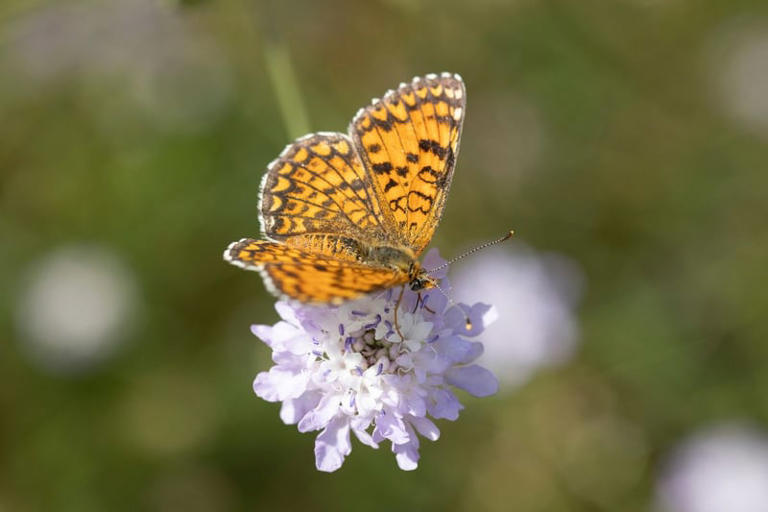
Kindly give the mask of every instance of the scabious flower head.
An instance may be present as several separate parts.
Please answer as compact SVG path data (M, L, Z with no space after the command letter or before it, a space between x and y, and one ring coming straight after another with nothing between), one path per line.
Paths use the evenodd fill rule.
M498 388L497 380L487 369L471 363L483 352L482 344L468 339L477 336L496 315L491 305L482 304L449 306L447 299L437 290L421 291L421 298L406 286L397 313L397 327L395 323L395 306L400 293L399 288L334 307L278 302L275 306L282 320L273 326L254 325L251 330L273 350L274 367L256 376L253 387L256 394L267 401L282 402L280 417L287 424L297 424L300 432L320 431L315 443L316 467L322 471L337 471L351 450L350 432L362 443L375 448L383 441L390 440L399 468L405 470L416 469L419 458L419 435L433 441L438 439L440 432L433 419L456 420L462 407L451 387L456 387L480 397L494 394ZM444 262L434 249L425 257L424 268L435 268ZM444 278L445 274L437 272L433 277ZM468 330L467 317L472 324Z

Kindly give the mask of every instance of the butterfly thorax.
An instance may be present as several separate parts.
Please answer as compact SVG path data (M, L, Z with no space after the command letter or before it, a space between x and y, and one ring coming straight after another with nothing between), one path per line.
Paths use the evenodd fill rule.
M423 269L413 253L410 249L403 249L387 246L372 246L364 249L365 253L364 258L367 263L387 267L397 271L407 273L410 288L414 291L434 287L434 279L427 275L426 271Z

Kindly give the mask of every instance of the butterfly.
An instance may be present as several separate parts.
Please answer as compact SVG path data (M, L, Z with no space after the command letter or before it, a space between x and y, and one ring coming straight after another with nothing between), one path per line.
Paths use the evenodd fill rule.
M276 160L270 163L262 181L259 208L263 240L245 238L229 245L223 254L225 260L239 267L260 272L269 291L283 299L292 299L307 303L340 303L369 293L407 284L413 290L431 288L437 283L420 264L418 258L430 241L442 214L455 167L466 104L465 87L459 74L427 74L400 85L357 112L349 126L348 133L320 132L301 137L286 147Z

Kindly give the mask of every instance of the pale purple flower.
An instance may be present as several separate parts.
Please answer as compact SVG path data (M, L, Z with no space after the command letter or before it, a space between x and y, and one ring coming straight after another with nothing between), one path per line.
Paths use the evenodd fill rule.
M375 448L384 440L390 441L398 466L404 470L416 469L419 458L419 435L434 442L441 433L432 419L456 420L462 407L452 388L460 388L478 397L493 395L499 386L491 371L472 363L483 351L482 344L468 339L481 333L496 311L485 304L449 306L448 301L437 289L422 291L420 300L406 286L396 320L402 339L395 326L395 304L400 292L398 288L335 307L322 307L283 302L275 304L281 320L273 326L253 325L252 332L272 348L274 367L256 376L254 387L256 394L265 400L282 402L280 417L287 424L297 424L300 432L320 431L315 443L316 467L322 471L337 471L351 450L350 432L362 443ZM439 266L443 261L434 249L427 254L423 265L428 269ZM444 273L436 272L433 276L443 279ZM467 316L473 327L467 331Z
M456 297L463 301L482 300L493 304L504 314L484 333L485 352L479 362L492 370L507 388L522 385L539 369L564 363L570 359L576 350L578 341L578 323L574 310L579 300L584 284L583 274L576 263L562 255L538 253L518 240L513 240L502 246L486 250L460 265L455 271Z
M153 127L176 132L204 129L221 117L230 102L234 89L232 72L219 44L171 2L152 0L111 0L104 2L43 2L38 8L22 10L4 29L8 59L0 59L0 75L15 77L11 84L1 83L0 87L9 88L18 96L39 96L41 87L62 79L74 80L89 100L84 103L102 130L123 140L122 126L132 119L148 119Z
M768 20L764 18L736 17L725 22L713 32L710 42L705 47L706 52L707 76L715 105L727 115L737 124L763 138L768 138L768 97L765 93L768 83Z
M24 354L43 371L64 374L86 372L96 368L111 356L127 338L126 334L136 319L140 304L137 282L131 269L109 248L84 244L74 244L55 249L31 265L16 302L16 322Z
M755 429L734 425L725 425L704 430L686 441L673 452L661 474L657 488L658 509L665 512L768 512L768 435Z

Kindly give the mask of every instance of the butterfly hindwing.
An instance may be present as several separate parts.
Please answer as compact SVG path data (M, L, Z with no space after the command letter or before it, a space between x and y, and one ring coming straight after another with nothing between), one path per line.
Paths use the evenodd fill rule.
M369 266L364 264L306 251L280 243L247 239L243 239L230 245L224 253L224 258L231 263L247 270L256 270L260 272L268 289L280 297L293 299L307 303L339 303L343 301L357 298L365 294L381 290L407 282L408 278L407 274L386 268Z

